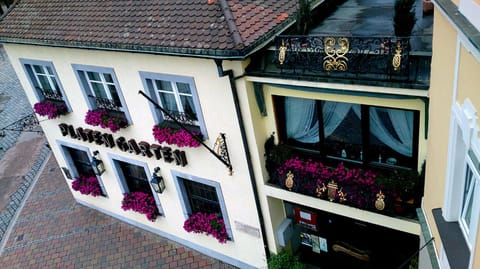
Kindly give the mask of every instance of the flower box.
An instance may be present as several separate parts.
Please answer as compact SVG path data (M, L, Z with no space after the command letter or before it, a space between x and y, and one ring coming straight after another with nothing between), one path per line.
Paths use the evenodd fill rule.
M44 100L44 101L34 104L33 108L35 112L36 113L41 116L47 116L49 120L50 119L54 119L59 117L62 115L66 114L68 111L66 104L63 102L57 102L46 100Z
M121 208L125 211L132 210L142 214L146 215L147 219L154 222L156 218L160 215L153 196L149 194L141 192L132 192L130 193L124 193L124 197L122 201L122 205Z
M99 126L105 129L107 128L114 133L120 129L120 128L124 128L128 126L128 123L126 119L123 115L118 116L110 113L105 110L88 110L85 117L85 123L94 126Z
M81 175L75 179L72 183L72 189L81 193L82 194L86 195L90 195L94 197L99 196L103 196L103 193L97 178L94 176L85 176Z
M226 243L229 238L228 234L226 230L224 220L220 217L212 213L208 213L199 212L189 217L184 223L183 227L187 232L200 233L204 233L210 235L214 237L221 243Z
M179 147L199 147L201 144L186 131L182 129L173 128L169 126L163 125L153 125L153 135L156 141L160 143L165 143L171 145L176 145ZM197 132L191 131L191 133L198 137L201 137L201 133Z

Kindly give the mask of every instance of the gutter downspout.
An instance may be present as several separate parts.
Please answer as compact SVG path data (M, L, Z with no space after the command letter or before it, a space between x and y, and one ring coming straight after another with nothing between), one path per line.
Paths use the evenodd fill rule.
M234 76L233 70L223 70L222 61L223 60L215 59L215 64L216 64L219 77L228 76L231 88L235 109L236 114L241 133L242 141L245 151L245 155L249 172L250 179L254 194L255 202L260 223L260 227L267 261L270 256L270 252L268 246L266 235L264 220L260 205L259 197L251 159L250 156L250 152L247 141L246 136L245 128L240 107L238 98L237 89L235 83L236 78Z

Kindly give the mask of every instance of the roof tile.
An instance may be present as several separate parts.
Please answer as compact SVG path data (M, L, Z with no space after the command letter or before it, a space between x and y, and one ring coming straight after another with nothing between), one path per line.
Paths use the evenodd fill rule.
M249 47L262 37L278 26L295 12L297 0L266 0L262 1L250 0L218 0L213 4L209 5L206 0L139 0L135 1L119 0L105 0L101 1L87 0L82 1L60 0L22 0L17 2L14 8L0 22L0 39L9 42L28 42L70 44L92 43L96 47L133 45L163 47L168 53L168 48L220 50L236 50ZM222 3L226 3L230 10L230 16L222 10ZM241 39L241 43L233 37L237 30ZM233 15L233 25L227 22Z

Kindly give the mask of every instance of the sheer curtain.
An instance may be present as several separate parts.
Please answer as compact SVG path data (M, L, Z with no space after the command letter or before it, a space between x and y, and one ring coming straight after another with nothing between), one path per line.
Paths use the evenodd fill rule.
M370 132L382 142L397 152L405 156L412 157L413 125L413 114L411 111L407 111L392 109L370 108ZM378 113L378 112L382 110L386 111L394 129L397 139L385 125Z
M316 109L316 101L307 99L290 97L285 97L285 101L284 106L285 106L286 126L287 137L305 143L315 143L319 142L319 132L318 119Z
M322 103L323 118L325 137L330 136L336 129L344 119L347 115L350 110L355 107L358 107L358 112L354 110L359 118L361 120L359 105L354 106L353 104L348 103L332 102L326 101Z

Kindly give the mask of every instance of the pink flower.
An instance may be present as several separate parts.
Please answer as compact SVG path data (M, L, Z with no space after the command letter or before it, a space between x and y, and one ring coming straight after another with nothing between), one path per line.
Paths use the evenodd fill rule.
M158 209L156 205L155 200L153 196L149 194L141 192L132 192L130 193L124 193L124 197L122 201L122 205L121 207L124 211L131 210L141 213L146 215L147 219L153 222L159 214Z
M89 177L81 175L75 179L72 183L72 189L76 191L78 191L82 194L87 195L91 195L95 197L98 196L104 196L97 178L94 176Z
M114 133L120 129L128 125L127 120L122 116L115 116L111 115L105 110L88 110L85 117L85 123L94 126L99 126L102 128L107 128Z
M154 138L160 143L165 143L171 145L176 145L180 147L199 147L201 144L186 131L182 129L175 129L167 126L163 127L155 124L152 130ZM202 135L198 132L192 132L195 136L199 137Z
M229 237L225 227L225 224L223 219L215 214L209 213L198 212L190 217L184 222L183 228L188 232L199 233L205 233L214 237L221 243L226 243Z
M34 105L34 112L41 116L47 116L49 120L50 119L54 119L60 117L60 115L64 115L67 111L67 106L63 103L56 103L46 100L35 104Z

